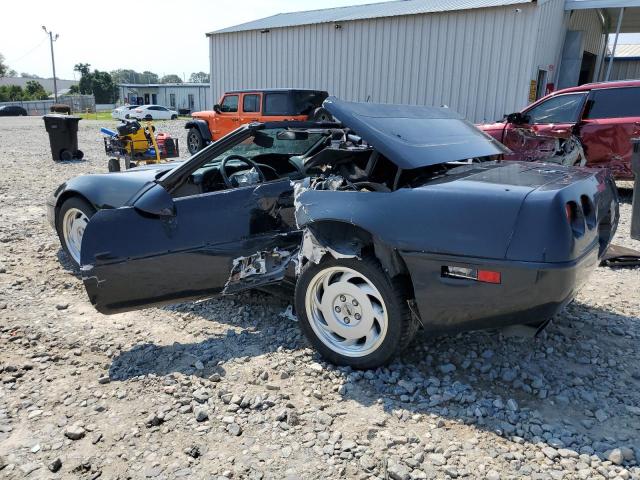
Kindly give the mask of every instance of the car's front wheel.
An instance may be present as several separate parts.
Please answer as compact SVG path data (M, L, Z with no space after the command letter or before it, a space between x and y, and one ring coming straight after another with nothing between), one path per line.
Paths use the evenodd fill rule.
M97 212L94 208L84 200L78 197L71 197L62 204L58 212L56 219L56 229L64 250L71 260L78 266L80 265L82 241L85 229L91 218Z
M187 144L189 152L192 155L196 153L202 149L204 141L203 138L198 129L192 128L188 131L187 140Z
M323 260L320 264L310 263L298 279L295 295L296 312L303 332L316 349L326 358L333 363L360 369L371 369L386 364L411 341L417 329L417 323L410 313L405 298L399 287L389 279L375 259L331 259Z

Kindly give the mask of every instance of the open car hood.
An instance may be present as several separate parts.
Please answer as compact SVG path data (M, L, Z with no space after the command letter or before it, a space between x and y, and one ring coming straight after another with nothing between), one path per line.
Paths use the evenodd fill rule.
M405 105L362 103L341 101L335 97L328 97L322 105L341 123L352 130L370 145L402 169L412 169L449 162L502 154L511 152L507 148L463 118L460 114L447 108Z

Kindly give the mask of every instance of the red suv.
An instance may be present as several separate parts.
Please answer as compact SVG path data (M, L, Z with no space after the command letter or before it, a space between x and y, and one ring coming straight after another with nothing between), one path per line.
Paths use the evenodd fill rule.
M571 162L588 166L609 168L617 179L633 179L631 168L632 138L640 137L640 81L615 81L617 82L594 83L560 90L542 98L519 112L508 115L500 122L477 126L504 144L515 153L507 158L513 160L546 160L560 153L572 151Z

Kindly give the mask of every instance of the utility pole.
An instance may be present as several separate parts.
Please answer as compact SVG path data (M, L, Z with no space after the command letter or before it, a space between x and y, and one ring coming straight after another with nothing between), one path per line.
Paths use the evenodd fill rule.
M55 103L58 104L57 85L56 77L55 62L54 55L53 42L57 40L60 35L56 34L54 35L52 31L48 31L47 28L43 24L42 28L45 32L45 33L49 35L50 39L50 43L51 55L53 74L54 94Z

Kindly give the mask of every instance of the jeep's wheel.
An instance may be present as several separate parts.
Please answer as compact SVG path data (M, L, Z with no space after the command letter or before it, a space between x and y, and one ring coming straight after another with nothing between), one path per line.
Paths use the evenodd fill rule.
M204 143L203 138L198 129L194 128L191 128L188 133L187 140L187 144L189 153L193 155L202 149Z
M56 229L63 248L75 265L79 266L81 258L81 245L85 229L90 219L96 212L94 208L81 198L77 197L73 197L66 200L62 205L56 217Z
M322 355L335 364L364 369L376 368L386 363L409 343L415 333L417 326L399 289L390 281L375 259L335 259L331 258L318 264L310 263L298 279L295 296L296 309L302 330L313 345Z
M329 111L322 107L317 107L308 118L312 121L321 122L330 122L334 121L334 117L329 113Z

